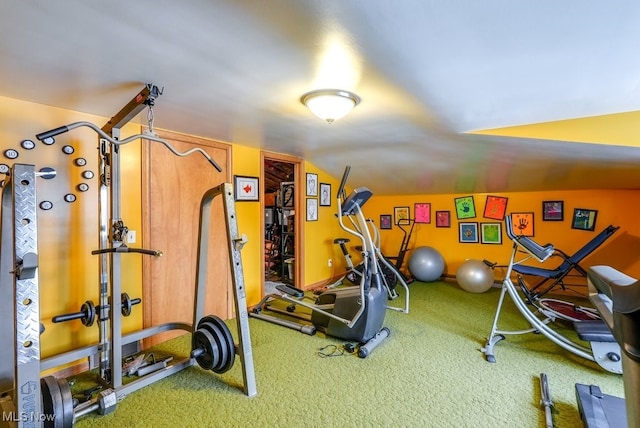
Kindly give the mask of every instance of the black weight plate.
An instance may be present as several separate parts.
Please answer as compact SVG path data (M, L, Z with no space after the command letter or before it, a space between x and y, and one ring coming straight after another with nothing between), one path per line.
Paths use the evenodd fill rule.
M131 313L132 305L131 300L128 294L126 293L122 293L121 296L121 314L124 316L129 316Z
M197 363L204 369L209 370L216 364L219 357L217 346L213 337L209 332L203 329L198 329L193 333L192 340L192 349L203 349L204 353L196 358Z
M43 404L43 410L45 414L52 417L44 422L44 426L48 428L56 428L64 426L64 408L62 396L57 379L53 376L47 376L41 379L41 392Z
M63 428L70 428L74 426L75 418L72 393L68 381L64 378L58 378L58 384L62 398L63 418Z
M224 340L224 334L215 324L207 322L203 322L205 323L200 323L201 325L200 329L204 329L208 331L213 336L216 343L217 349L219 353L219 359L215 365L210 369L215 372L218 373L221 368L225 365L229 357L228 353L228 349L226 344Z
M223 333L224 340L227 344L228 356L223 367L215 373L223 373L229 370L233 366L235 359L235 346L234 339L228 327L219 317L215 316L210 316L212 322L216 324L220 329Z

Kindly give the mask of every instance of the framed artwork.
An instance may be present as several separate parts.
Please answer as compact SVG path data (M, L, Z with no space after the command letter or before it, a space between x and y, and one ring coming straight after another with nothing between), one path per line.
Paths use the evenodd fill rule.
M597 214L596 210L577 208L573 210L574 212L572 223L572 228L591 231L595 231L595 226Z
M436 211L435 213L436 223L436 227L449 227L451 226L451 222L450 211Z
M401 221L405 222L409 220L410 220L410 214L409 207L407 206L403 206L401 207L394 207L394 224L398 225Z
M295 207L295 182L282 182L280 185L279 203L277 204L283 208L292 209Z
M516 235L528 237L534 237L534 212L520 212L518 213L511 213L513 229L513 233Z
M380 215L380 229L392 229L392 225L391 220L392 222L392 216L388 214L382 214L384 215Z
M563 212L564 212L563 201L542 201L542 221L563 221L564 217Z
M508 200L509 199L505 197L493 196L487 196L484 212L483 216L486 218L503 221L505 214Z
M459 242L464 243L479 243L478 232L478 222L459 222Z
M414 203L414 219L415 223L431 223L431 203Z
M317 221L318 219L318 200L315 198L307 198L306 201L306 220L309 221Z
M238 175L234 175L235 201L259 201L259 181L258 177L242 176Z
M501 223L481 223L481 244L502 244L502 236Z
M325 183L320 183L320 206L331 206L331 184Z
M476 217L474 201L473 196L468 196L464 197L454 198L455 205L457 217L459 219L465 219L472 218Z
M318 196L318 175L314 173L306 173L306 196Z

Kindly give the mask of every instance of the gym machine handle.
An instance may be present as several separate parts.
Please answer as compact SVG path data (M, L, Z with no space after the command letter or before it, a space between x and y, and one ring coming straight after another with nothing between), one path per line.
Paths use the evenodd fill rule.
M179 152L165 140L156 136L155 134L148 132L141 134L136 134L122 140L118 140L114 139L96 125L92 123L84 121L76 122L37 134L36 138L41 141L47 138L52 137L79 127L89 127L104 139L115 145L123 145L138 139L145 139L163 144L166 147L174 154L181 157L187 156L195 152L198 152L205 157L210 164L219 172L222 172L222 168L202 149L198 147L183 152Z
M69 131L69 128L66 126L62 126L52 130L46 131L36 135L36 138L40 141L50 138Z
M98 250L94 250L90 253L93 255L103 254L110 253L139 253L159 257L163 255L162 251L128 247L123 245L119 247L102 249Z

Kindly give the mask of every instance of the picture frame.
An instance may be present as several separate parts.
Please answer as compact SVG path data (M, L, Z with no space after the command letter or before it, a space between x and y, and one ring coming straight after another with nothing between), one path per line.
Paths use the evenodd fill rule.
M464 219L475 218L476 216L474 200L473 196L466 196L462 197L454 198L454 201L456 212L457 217L459 220Z
M435 214L436 223L435 226L438 227L447 228L451 227L451 215L450 211L436 211Z
M486 199L483 217L490 219L498 220L502 221L504 218L507 206L508 201L508 197L494 196L488 195Z
M431 203L414 203L414 223L422 223L427 224L431 223Z
M317 197L318 195L318 175L314 173L306 173L306 196L311 197Z
M479 243L478 230L478 222L459 222L459 243Z
M518 212L516 213L511 213L512 221L513 233L518 236L533 237L534 235L534 212Z
M380 215L380 229L383 230L392 229L392 216L389 214L382 214L384 215Z
M588 209L580 208L575 208L572 221L572 228L581 230L594 231L598 212L597 210Z
M306 221L310 222L311 221L317 221L318 219L318 199L316 198L307 198L306 201Z
M234 197L235 201L259 201L259 178L251 176L234 175Z
M495 222L486 222L481 224L481 244L502 244L502 224Z
M320 206L331 206L331 184L327 183L320 183Z
M400 206L398 207L394 207L394 225L398 225L400 221L406 221L410 220L410 211L409 206Z
M564 221L564 201L542 201L542 221Z

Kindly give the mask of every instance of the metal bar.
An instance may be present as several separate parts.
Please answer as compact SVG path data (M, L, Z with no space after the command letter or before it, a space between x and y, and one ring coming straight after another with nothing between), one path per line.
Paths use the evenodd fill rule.
M36 422L42 414L42 402L40 390L40 359L38 277L35 271L37 267L37 228L36 205L36 177L33 165L15 164L12 171L13 213L14 248L15 324L15 375L14 398L17 414L21 416L17 427L36 426ZM23 265L35 256L27 271L22 271Z
M13 210L12 195L12 179L8 175L2 190L2 202L0 238L0 314L0 343L5 344L14 343L15 325L14 304L15 304L13 276L14 260ZM12 390L14 386L15 366L15 349L10 346L0 346L0 394Z
M160 92L157 86L149 83L136 95L115 115L101 129L110 135L112 129L116 128L120 128L126 124L145 108L146 106L154 104L155 100L160 94Z

